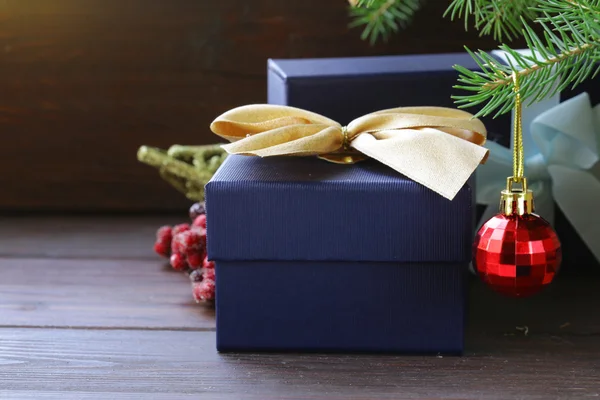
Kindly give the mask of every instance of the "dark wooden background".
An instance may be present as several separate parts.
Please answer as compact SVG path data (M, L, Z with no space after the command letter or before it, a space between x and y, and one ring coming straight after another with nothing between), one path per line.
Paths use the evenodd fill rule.
M164 147L174 144L206 144L216 140L207 128L215 116L234 106L266 101L266 62L268 58L327 57L462 51L463 44L475 48L491 48L495 46L491 38L480 39L474 31L465 34L462 23L441 18L448 1L431 1L418 15L411 27L387 43L373 47L359 39L360 30L348 30L347 3L343 0L218 0L2 0L0 6L0 131L4 139L0 148L1 210L157 211L186 208L190 203L161 180L155 170L136 162L136 149L143 144Z

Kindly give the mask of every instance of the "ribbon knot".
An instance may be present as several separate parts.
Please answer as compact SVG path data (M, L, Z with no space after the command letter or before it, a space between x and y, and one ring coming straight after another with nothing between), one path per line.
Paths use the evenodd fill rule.
M350 143L348 137L348 127L346 126L342 126L341 131L342 131L343 139L342 146L344 150L349 150L349 147Z
M292 107L275 105L249 105L233 109L219 116L211 125L211 131L233 143L223 146L228 153L263 157L276 156L318 156L333 162L352 163L368 157L375 159L448 199L452 200L480 163L486 159L488 151L482 146L486 139L486 131L482 122L466 112L454 109L438 107L407 107L384 110L362 116L343 126L337 122L316 113Z

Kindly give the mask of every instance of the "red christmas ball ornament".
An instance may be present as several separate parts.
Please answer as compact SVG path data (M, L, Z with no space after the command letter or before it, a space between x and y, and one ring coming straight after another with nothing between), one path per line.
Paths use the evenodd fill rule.
M501 212L485 223L478 232L473 247L473 264L480 278L497 292L512 297L526 297L537 293L551 283L559 269L561 260L561 244L555 232L547 221L533 213L533 194L527 187L526 178L519 178L522 188L516 190L513 186L517 179L510 177L508 181L506 190L502 191L501 200Z
M507 188L501 192L500 212L484 224L477 234L473 247L473 264L479 276L493 289L505 295L513 297L526 297L537 293L550 284L558 271L561 260L561 245L555 232L545 220L533 213L534 209L533 192L527 188L527 180L524 175L524 156L522 130L522 111L519 89L519 74L515 71L512 76L515 95L513 127L513 176L507 179Z

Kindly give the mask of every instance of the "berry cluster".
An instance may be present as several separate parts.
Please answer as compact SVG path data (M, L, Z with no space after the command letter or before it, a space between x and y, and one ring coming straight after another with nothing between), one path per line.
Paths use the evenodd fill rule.
M207 301L213 301L215 297L215 276L214 263L207 259L206 248L206 215L203 203L196 203L190 209L190 217L193 221L191 225L186 223L173 226L164 226L158 229L154 249L157 254L170 260L170 264L174 270L188 272L192 283L192 293L196 302Z

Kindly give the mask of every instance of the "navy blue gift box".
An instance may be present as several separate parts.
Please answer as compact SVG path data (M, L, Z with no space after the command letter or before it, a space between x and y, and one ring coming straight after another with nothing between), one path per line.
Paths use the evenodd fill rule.
M313 351L433 353L458 354L462 353L468 267L471 256L474 211L472 186L466 185L451 202L373 160L349 166L333 164L313 158L279 158L263 159L231 155L206 187L209 257L216 261L217 293L217 346L220 351ZM317 112L344 124L364 114L386 108L419 105L452 106L450 95L456 76L451 67L455 63L476 67L463 53L447 55L321 60L269 60L269 102L294 106Z
M433 353L460 354L463 349L465 285L472 235L472 189L466 184L452 202L373 160L352 165L338 165L314 158L262 158L230 155L206 187L209 257L216 262L216 297L217 347L219 351L292 351Z

